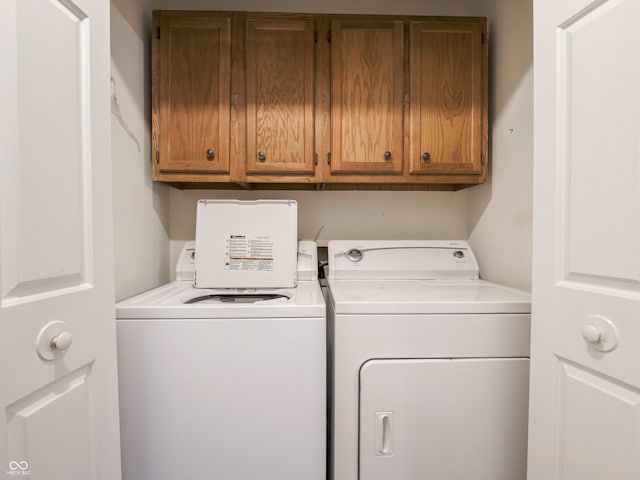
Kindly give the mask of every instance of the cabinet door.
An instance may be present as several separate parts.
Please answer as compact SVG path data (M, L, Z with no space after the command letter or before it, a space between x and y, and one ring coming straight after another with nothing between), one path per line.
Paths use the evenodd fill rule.
M247 155L246 174L314 174L314 22L311 16L291 18L247 18L246 23L246 81Z
M409 165L411 174L481 174L486 147L486 96L487 82L485 37L487 21L483 20L474 22L411 22L410 29L410 131Z
M229 143L231 16L159 12L158 32L158 68L154 68L154 114L155 174L188 172L197 173L229 174Z
M403 170L403 51L403 22L387 20L354 20L332 19L331 27L331 173L360 174L400 174Z

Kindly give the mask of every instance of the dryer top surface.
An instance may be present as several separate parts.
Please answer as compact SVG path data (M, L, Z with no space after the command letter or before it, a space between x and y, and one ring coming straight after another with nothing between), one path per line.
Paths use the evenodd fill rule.
M342 280L328 279L335 313L356 314L453 314L530 313L531 309L530 295L524 292L481 280L455 281L411 280Z

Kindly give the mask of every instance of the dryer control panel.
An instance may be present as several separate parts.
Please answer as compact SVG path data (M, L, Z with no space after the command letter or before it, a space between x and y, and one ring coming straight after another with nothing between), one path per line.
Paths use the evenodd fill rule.
M475 280L479 278L479 268L474 255L467 242L463 241L422 241L418 240L396 241L387 240L375 241L329 241L328 248L329 266L329 279L410 279L433 280Z

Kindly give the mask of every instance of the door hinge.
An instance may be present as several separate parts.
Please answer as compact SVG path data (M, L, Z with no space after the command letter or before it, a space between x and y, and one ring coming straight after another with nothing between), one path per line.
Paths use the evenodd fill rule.
M156 35L157 39L160 39L160 27L158 26L156 31Z
M331 30L328 30L327 35L327 40L330 44L331 42Z
M314 42L318 43L319 35L317 30L315 31L314 32Z
M160 156L159 151L156 151L156 164L159 164L160 160Z
M481 35L481 43L484 45L486 41L486 33L483 32Z
M314 165L318 166L318 154L316 153L314 153Z
M331 152L327 153L327 161L328 165L331 165L331 153L329 153Z

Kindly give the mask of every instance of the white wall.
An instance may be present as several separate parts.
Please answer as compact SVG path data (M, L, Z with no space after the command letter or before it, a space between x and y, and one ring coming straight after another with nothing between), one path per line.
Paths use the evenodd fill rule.
M180 191L171 189L170 202L171 266L175 263L177 253L183 241L194 238L195 228L195 203L198 198L293 198L299 202L300 237L315 237L320 226L325 225L318 239L345 238L446 238L469 239L478 256L483 278L527 289L530 285L531 222L532 106L533 92L531 78L532 50L532 0L349 0L328 0L321 2L306 0L236 0L232 3L225 0L156 0L153 8L165 9L239 10L298 12L488 16L490 25L490 49L491 117L492 130L490 183L457 192L278 192L206 191Z
M111 0L111 72L115 96L123 123L112 113L112 137L114 225L115 284L116 298L119 300L166 282L170 280L169 255L169 188L161 184L153 184L151 180L150 142L150 19L152 6L150 0Z
M531 282L532 188L533 145L533 85L532 76L533 48L533 16L531 0L493 0L490 6L490 65L490 122L492 130L490 149L491 160L489 183L469 189L469 240L478 259L482 276L493 281L529 290Z

